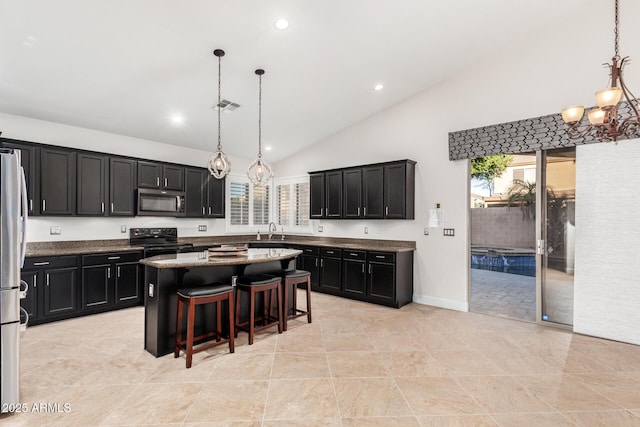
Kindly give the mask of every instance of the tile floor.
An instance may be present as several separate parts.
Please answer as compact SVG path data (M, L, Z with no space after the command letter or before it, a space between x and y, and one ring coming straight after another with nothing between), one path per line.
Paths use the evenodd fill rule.
M583 336L538 325L477 314L458 312L412 304L398 310L313 293L314 322L293 321L283 335L264 330L250 347L245 333L239 335L235 355L220 347L195 355L193 368L186 370L183 357L177 360L171 355L156 359L143 350L143 308L134 308L30 328L22 337L22 398L29 412L0 417L1 426L266 426L343 426L347 427L456 426L640 426L640 347ZM59 404L62 412L35 412L33 403ZM70 404L70 412L63 412L64 404Z

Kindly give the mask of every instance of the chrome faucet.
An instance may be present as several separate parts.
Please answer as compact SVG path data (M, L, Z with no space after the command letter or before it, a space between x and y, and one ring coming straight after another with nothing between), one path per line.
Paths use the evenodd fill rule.
M277 230L277 227L275 223L274 222L270 222L269 224L268 235L268 239L271 240L274 234Z

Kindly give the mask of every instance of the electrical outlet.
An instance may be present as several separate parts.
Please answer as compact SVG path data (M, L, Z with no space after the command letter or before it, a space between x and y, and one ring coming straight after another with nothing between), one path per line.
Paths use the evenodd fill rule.
M148 293L149 297L153 298L154 296L154 287L155 287L154 283L149 283L148 289Z
M207 230L207 225L199 225L198 227L198 231L202 232L206 232Z
M127 232L127 228L126 225L121 225L121 233L125 233Z
M321 226L318 226L318 232L323 232L323 226L319 225Z
M446 236L454 236L455 234L455 229L451 228L444 228L443 231L443 235Z
M50 229L50 235L61 235L61 227L59 226L51 226Z
M231 278L232 286L236 286L237 285L237 281L238 277L236 274L236 276L232 276Z
M368 227L365 226L364 229L364 234L368 234L369 232Z
M429 233L429 228L424 228L424 235L427 235L428 237Z

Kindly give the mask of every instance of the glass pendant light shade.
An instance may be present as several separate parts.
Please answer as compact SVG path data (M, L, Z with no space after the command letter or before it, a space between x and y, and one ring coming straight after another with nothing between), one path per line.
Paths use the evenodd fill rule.
M217 111L218 137L217 149L210 157L208 161L208 170L213 177L217 179L224 179L231 169L231 164L226 154L222 151L221 138L221 61L221 57L225 55L225 52L221 49L217 49L212 52L218 59L218 102L216 107Z
M254 71L259 78L259 106L258 129L258 157L249 166L247 172L248 178L254 185L259 186L267 185L273 176L273 173L271 168L262 157L261 148L261 133L262 89L262 75L266 72L262 69L258 69Z
M588 119L591 124L595 126L603 125L605 121L606 115L606 111L600 108L595 108L591 110L590 110L588 114Z
M596 105L601 108L605 107L609 107L616 106L620 101L622 97L623 93L621 87L609 87L609 88L601 90L595 93Z
M578 106L571 106L566 108L562 110L562 117L565 123L570 124L574 124L578 122L582 119L584 112L584 107L580 105Z
M211 175L218 179L222 179L229 173L231 164L228 158L225 153L220 150L218 150L211 155L208 161L208 169Z

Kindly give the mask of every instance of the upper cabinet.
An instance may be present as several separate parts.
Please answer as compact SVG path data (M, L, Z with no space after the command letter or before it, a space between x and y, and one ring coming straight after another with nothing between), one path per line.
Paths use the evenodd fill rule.
M39 170L40 174L40 213L43 215L71 215L75 214L76 206L76 152L62 149L46 147L39 148L40 156L40 166Z
M185 167L186 217L195 217L224 218L225 214L225 179L217 179L211 175L207 169L191 167Z
M99 154L83 153L77 153L77 215L85 215L102 216L107 215L107 199L109 188L109 161L108 156Z
M0 138L0 141L3 147L19 150L21 155L21 164L24 170L27 188L28 206L28 214L30 216L39 214L39 197L35 190L38 189L36 172L38 168L37 169L36 163L39 159L37 156L37 147L31 144L24 143L17 141L8 139Z
M110 175L109 182L109 215L114 216L135 216L135 194L137 170L137 161L133 159L116 157L110 157L109 162Z
M415 161L407 160L391 162L353 167L342 169L310 173L310 218L315 219L325 218L344 219L414 219Z
M178 191L184 191L184 167L177 165L162 164L162 163L146 161L138 161L138 174L137 187L160 189Z

